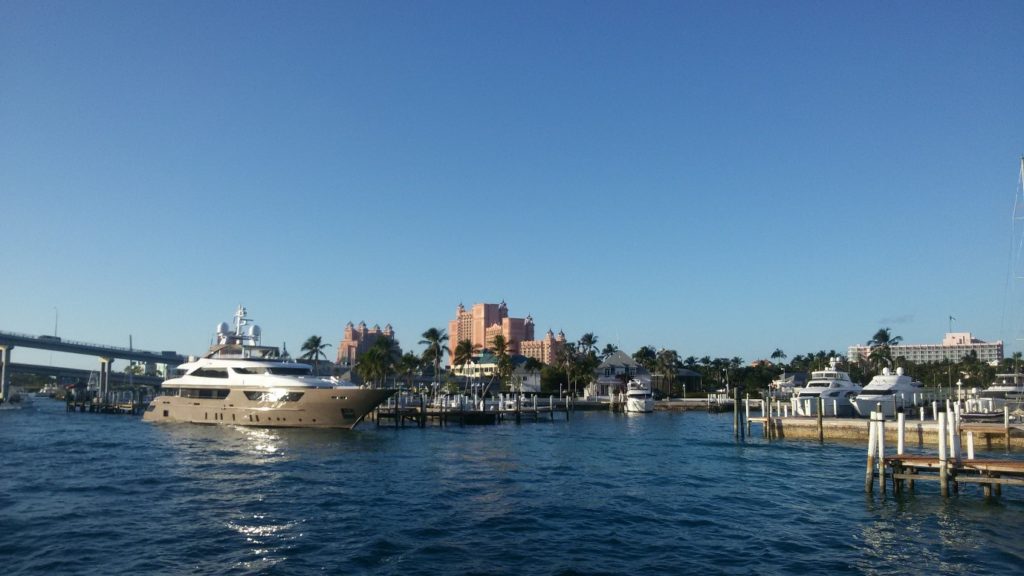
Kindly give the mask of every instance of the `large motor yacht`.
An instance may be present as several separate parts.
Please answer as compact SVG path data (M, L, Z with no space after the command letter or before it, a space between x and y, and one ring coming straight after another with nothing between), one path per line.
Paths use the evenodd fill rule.
M270 427L353 428L371 411L393 394L395 390L370 388L312 376L312 366L283 359L277 347L260 345L260 328L246 319L246 309L240 306L235 315L234 328L223 322L217 328L217 342L205 356L179 365L175 375L164 382L159 393L149 405L142 419L151 422L182 422Z
M823 416L838 416L842 417L855 415L852 400L862 389L860 385L853 382L848 373L838 369L838 359L832 358L828 370L813 371L809 380L804 388L797 389L793 397L793 401L795 413L800 416L816 416L818 411L819 398L823 400Z
M977 397L982 400L991 399L991 409L1001 412L1005 406L1009 406L1012 411L1024 408L1024 374L997 374L995 383L977 393Z
M854 400L854 405L858 414L863 417L868 417L872 411L880 410L886 418L894 417L897 411L901 409L905 410L922 402L920 395L923 385L909 376L905 374L902 367L898 367L894 375L887 366L880 375L876 375Z

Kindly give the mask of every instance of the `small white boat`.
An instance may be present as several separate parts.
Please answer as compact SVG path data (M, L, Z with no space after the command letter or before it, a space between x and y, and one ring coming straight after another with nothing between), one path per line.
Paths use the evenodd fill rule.
M651 389L638 379L632 379L628 382L624 397L624 411L627 413L649 413L654 411L654 401Z
M905 410L914 406L918 403L924 385L905 374L902 367L897 368L894 375L887 366L881 374L874 377L853 400L856 411L861 417L868 417L872 411L880 410L886 418L893 418L899 409Z
M818 411L819 399L823 400L823 416L832 416L847 417L856 415L851 399L862 391L862 387L852 381L848 373L838 369L838 359L832 359L828 370L813 371L810 379L804 388L796 390L793 400L795 414L802 416L816 416Z

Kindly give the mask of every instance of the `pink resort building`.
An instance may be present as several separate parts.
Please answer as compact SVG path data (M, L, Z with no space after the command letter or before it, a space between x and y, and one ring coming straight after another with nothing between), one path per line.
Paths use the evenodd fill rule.
M357 358L372 346L382 335L395 339L394 332L391 325L387 324L382 330L378 324L368 329L364 321L357 326L353 326L352 322L348 322L345 327L343 337L338 346L336 364L350 366L355 364Z
M566 343L565 335L560 332L557 337L549 330L542 340L534 340L534 323L531 315L524 318L509 318L507 304L503 300L500 304L476 303L469 311L460 303L456 310L456 318L450 322L448 331L450 359L454 357L455 348L461 340L470 340L476 349L490 348L494 337L500 334L509 342L509 354L531 357L545 363L551 363Z

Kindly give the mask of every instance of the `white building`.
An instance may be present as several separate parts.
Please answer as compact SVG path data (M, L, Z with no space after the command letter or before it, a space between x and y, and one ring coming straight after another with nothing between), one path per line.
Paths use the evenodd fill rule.
M911 362L918 363L933 363L945 360L957 362L972 351L976 352L979 361L991 364L996 364L1004 358L1003 341L987 342L973 338L971 333L965 331L959 333L946 333L941 344L899 344L890 347L892 358L896 359L902 357ZM851 362L858 362L867 359L870 353L870 346L864 345L856 345L848 347L848 357Z

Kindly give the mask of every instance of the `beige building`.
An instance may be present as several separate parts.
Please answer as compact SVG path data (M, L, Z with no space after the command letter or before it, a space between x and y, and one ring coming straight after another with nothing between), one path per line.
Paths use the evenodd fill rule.
M364 321L357 326L353 326L352 322L348 322L345 327L343 337L338 346L336 364L346 366L351 366L355 364L357 358L372 346L382 335L394 339L394 331L389 323L382 330L377 324L368 329Z
M545 363L551 363L559 351L565 344L565 336L560 332L557 337L549 330L544 339L534 341L534 323L532 317L520 318L509 317L507 305L503 300L500 304L477 303L469 311L461 304L457 307L455 319L450 321L448 330L450 358L454 358L455 348L461 340L469 340L477 350L491 348L494 336L502 335L509 344L508 354L512 355L519 354L536 359Z
M945 360L957 362L972 351L976 352L979 360L986 363L995 364L1002 360L1004 356L1002 341L988 342L973 338L969 331L959 333L946 333L941 344L931 344L915 345L899 344L890 347L893 359L902 357L911 362L918 363L933 363ZM870 353L870 346L864 345L856 345L848 347L848 358L852 363L867 359Z

